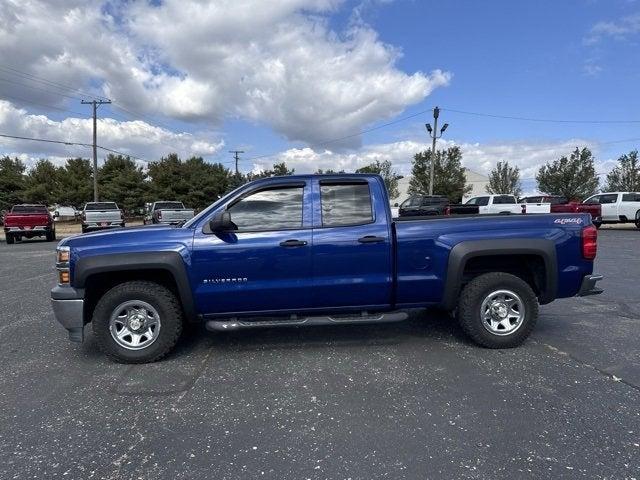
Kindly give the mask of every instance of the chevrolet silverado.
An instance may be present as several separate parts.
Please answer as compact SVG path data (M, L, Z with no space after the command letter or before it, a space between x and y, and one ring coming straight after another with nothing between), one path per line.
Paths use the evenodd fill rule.
M102 232L67 238L57 245L57 284L51 293L54 316L66 328L72 341L83 341L85 325L91 323L96 342L107 355L119 362L138 363L159 360L174 348L186 322L201 322L213 332L263 327L392 322L407 319L407 309L437 306L455 314L463 330L479 345L491 348L515 347L530 335L538 316L538 306L560 298L601 293L595 283L603 277L592 273L597 247L597 232L588 214L495 215L393 219L382 177L368 174L277 176L251 182L224 196L182 226L159 225Z

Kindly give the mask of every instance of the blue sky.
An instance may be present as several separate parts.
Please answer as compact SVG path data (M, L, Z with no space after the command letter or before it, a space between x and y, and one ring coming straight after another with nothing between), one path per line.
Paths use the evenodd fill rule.
M114 99L119 108L101 107L101 143L149 161L178 149L182 155L199 154L211 161L230 161L229 149L246 149L243 171L262 168L284 159L303 172L319 167L354 168L374 159L391 159L404 174L410 167L411 152L426 146L425 122L430 120L428 113L348 140L318 147L320 141L345 136L439 106L444 108L440 119L450 124L442 145L462 144L467 166L485 174L497 160L510 160L531 177L538 166L579 144L593 146L601 170L608 170L616 156L639 146L640 142L605 143L640 137L640 123L609 124L529 122L462 114L448 109L489 114L561 120L640 120L640 49L640 2L631 0L514 1L308 0L213 2L206 8L192 1L136 2L69 0L68 5L34 1L3 11L7 18L22 20L1 32L7 40L0 52L11 70L0 70L0 98L8 102L0 114L0 132L87 142L90 124L77 113L89 113L89 108L59 94L80 90ZM30 160L43 156L60 159L83 150L5 141L0 150ZM266 153L274 156L251 160ZM54 25L51 18L65 18ZM36 28L44 34L33 37Z

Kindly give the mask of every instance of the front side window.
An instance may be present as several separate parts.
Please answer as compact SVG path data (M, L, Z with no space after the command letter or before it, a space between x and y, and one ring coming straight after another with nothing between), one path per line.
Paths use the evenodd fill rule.
M293 229L302 228L303 212L303 187L282 186L284 187L255 191L232 205L227 209L231 216L231 220L237 227L239 231L260 231Z
M321 197L322 225L326 227L355 225L359 225L373 222L373 216L370 191L368 183L346 184L339 184L321 183Z
M468 205L487 206L489 202L489 197L474 197L466 202L467 206Z

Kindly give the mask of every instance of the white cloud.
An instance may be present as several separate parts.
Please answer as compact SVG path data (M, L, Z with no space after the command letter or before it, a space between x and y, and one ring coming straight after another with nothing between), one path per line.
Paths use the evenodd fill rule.
M4 5L0 13L0 55L8 64L55 82L84 89L103 88L104 94L131 109L207 125L219 124L226 118L239 118L266 125L290 140L313 143L359 130L367 124L396 115L409 106L423 101L434 89L449 83L452 74L435 69L430 73L405 73L396 67L401 51L380 41L375 31L362 22L353 22L346 32L336 32L329 27L328 18L343 6L343 0L224 0L213 2L190 0L166 0L159 4L140 1L134 2L22 0ZM25 92L23 86L0 81L0 92L17 96L29 95L32 101L61 104L65 98L40 90ZM360 138L354 136L342 146L358 146ZM28 82L47 90L60 91L53 86Z
M605 38L612 38L618 40L624 40L633 35L640 33L640 13L624 16L616 21L604 21L596 23L591 29L588 35L584 38L584 43L588 45L593 45Z
M224 145L223 141L213 143L188 133L176 133L139 121L123 122L108 118L103 118L98 121L98 144L146 160L157 160L171 150L184 157L192 155L203 156L216 154ZM92 143L92 120L84 118L67 118L61 121L54 121L43 115L32 115L8 102L0 100L0 132L10 135L58 140L73 143ZM64 163L64 159L76 156L89 157L93 154L90 148L14 139L2 138L3 150L28 161L28 165L42 156L60 164ZM99 158L103 158L108 153L99 149Z
M327 150L317 152L309 148L299 149L290 149L268 158L261 159L251 166L254 171L267 169L274 163L285 161L288 166L296 169L296 173L310 173L320 169L344 170L348 172L376 161L390 160L397 172L403 175L409 175L414 154L420 151L430 149L431 145L421 141L408 140L367 146L354 153L344 153ZM498 161L507 161L511 164L520 168L522 178L532 179L541 166L571 152L574 148L588 146L597 155L597 145L585 139L572 139L564 141L531 143L526 141L497 144L484 144L441 140L438 144L438 149L456 145L460 146L463 154L463 165L471 170L486 175L494 168ZM596 160L597 172L608 171L611 167L610 162Z

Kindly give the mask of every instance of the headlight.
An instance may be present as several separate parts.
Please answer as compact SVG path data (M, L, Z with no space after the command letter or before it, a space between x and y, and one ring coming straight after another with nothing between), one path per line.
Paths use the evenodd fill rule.
M58 285L70 285L70 271L69 267L70 255L70 247L67 246L57 247L56 254L56 269L58 276Z

